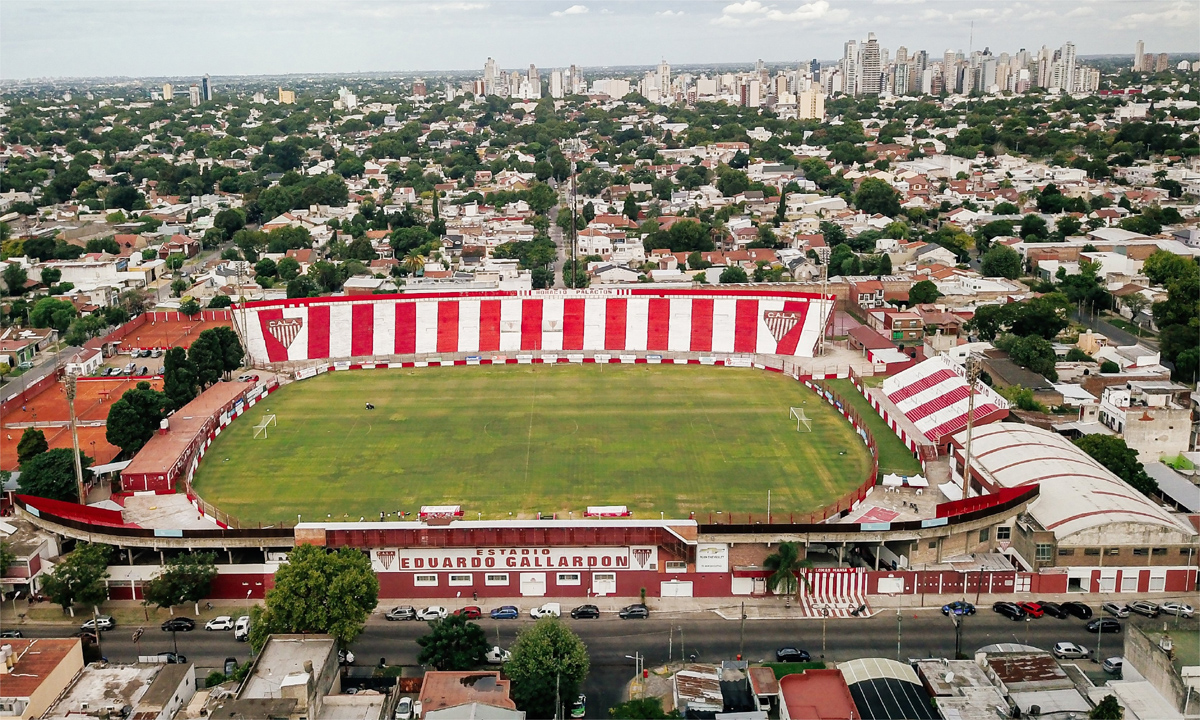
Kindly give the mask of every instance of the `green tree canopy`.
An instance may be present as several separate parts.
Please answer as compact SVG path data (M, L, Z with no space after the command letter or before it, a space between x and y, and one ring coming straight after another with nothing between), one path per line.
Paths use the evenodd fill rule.
M39 300L30 311L29 316L30 323L36 328L53 328L61 333L66 332L77 315L76 308L71 302L51 297L46 297Z
M749 278L744 269L738 266L731 266L724 269L721 273L718 281L723 284L741 283L745 283L749 282Z
M466 619L465 615L454 614L441 619L430 622L430 633L416 640L421 649L417 660L421 665L432 665L436 670L448 671L473 669L484 663L486 654L491 647L482 627Z
M18 464L22 464L36 456L47 451L49 447L43 431L33 427L28 427L23 432L17 447Z
M995 245L983 254L981 261L981 272L986 277L1003 277L1009 279L1015 279L1021 276L1023 267L1020 254L1011 248L1004 245Z
M909 297L909 304L914 305L930 303L934 303L941 295L933 281L923 280L916 283L910 288Z
M110 560L110 547L104 544L79 542L71 553L61 560L50 575L46 576L43 583L43 588L52 601L73 613L73 606L77 603L96 606L104 602L108 596L105 580L108 576L107 568Z
M861 211L867 214L881 214L889 217L893 217L900 214L900 204L899 193L886 182L877 178L867 178L862 181L854 195L854 205Z
M161 572L146 585L144 597L150 603L163 608L168 608L188 602L196 603L208 595L217 573L214 554L202 552L187 552L168 559Z
M161 421L172 407L172 403L165 393L153 389L148 381L139 381L135 388L128 390L110 407L106 424L106 439L112 444L121 448L124 454L132 456L149 440L160 427Z
M1053 347L1049 341L1038 335L1031 335L1017 338L1010 336L1006 336L1012 340L1007 342L996 341L997 346L1008 351L1010 359L1016 364L1039 374L1053 382L1058 379L1055 369L1056 357Z
M297 547L289 554L287 563L281 566L275 576L275 586L266 593L265 607L255 609L251 625L250 642L256 650L261 649L269 635L280 633L325 633L331 635L344 647L350 643L361 633L366 621L378 602L379 582L366 555L349 547L331 552L322 547L305 544Z
M511 649L512 659L504 665L504 672L512 681L511 696L519 709L534 718L565 717L563 713L555 713L556 705L569 705L576 698L578 691L590 668L590 662L585 644L572 631L556 618L542 618L531 627L521 632Z
M1104 697L1101 702L1089 711L1088 716L1090 720L1123 720L1124 716L1124 711L1119 702L1116 696L1109 694Z
M164 357L164 377L163 392L167 397L172 408L178 410L195 398L198 393L198 385L197 372L195 366L188 357L186 349L179 347L168 349Z
M617 705L609 709L609 716L617 720L663 720L680 717L676 710L669 714L664 711L661 698L652 696L644 698L632 699Z
M18 487L23 494L70 502L78 502L79 494L75 470L73 451L69 448L56 448L36 455L20 465L20 475L18 479ZM92 464L92 459L80 452L81 467L85 470Z
M1075 441L1076 445L1082 449L1090 456L1110 471L1124 480L1131 486L1148 497L1158 490L1157 482L1147 475L1136 451L1128 447L1123 438L1110 435L1093 434L1084 436Z

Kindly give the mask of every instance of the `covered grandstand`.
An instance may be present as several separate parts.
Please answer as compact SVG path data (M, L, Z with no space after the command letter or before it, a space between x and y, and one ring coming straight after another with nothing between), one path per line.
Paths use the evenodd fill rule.
M885 380L881 388L888 405L895 407L926 441L940 447L945 446L951 436L966 427L971 394L964 370L944 357L938 355ZM990 388L977 380L975 388L974 422L976 426L1003 420L1008 414L1008 403Z

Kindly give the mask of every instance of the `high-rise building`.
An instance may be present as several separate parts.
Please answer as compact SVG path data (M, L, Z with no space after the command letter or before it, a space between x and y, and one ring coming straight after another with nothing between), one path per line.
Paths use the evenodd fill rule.
M858 80L859 76L859 46L857 41L851 40L845 43L843 57L839 63L839 69L842 80L841 90L844 94L853 96L859 94Z
M1067 42L1063 47L1061 51L1061 60L1063 68L1063 75L1066 83L1058 86L1068 93L1076 92L1075 82L1076 78L1076 50L1073 42Z
M1135 45L1135 49L1132 67L1133 71L1138 72L1142 71L1144 66L1144 41L1138 40Z
M879 44L874 33L869 33L868 39L862 48L862 59L860 67L860 86L858 94L879 96L881 89L881 56Z
M493 95L497 94L498 69L495 60L489 57L485 63L483 80L484 92L485 95Z
M426 96L427 92L427 87L425 81L419 78L413 81L412 95L420 97Z
M563 71L556 69L551 72L549 83L549 92L551 97L557 99L564 97L564 84Z
M810 63L809 69L811 74L814 79L820 75L821 65L818 59L813 58Z
M1166 53L1160 53L1157 57L1154 72L1159 73L1167 71L1169 68L1169 55Z
M164 100L169 102L173 100L173 87L171 83L164 83L162 87L162 96Z
M213 100L213 91L209 75L205 74L201 80L200 91L203 101L207 102Z
M540 75L535 65L531 63L527 73L527 79L530 85L540 88Z
M824 108L825 90L818 84L814 84L809 89L801 91L797 97L797 119L805 120L809 119L824 120L825 112Z
M671 70L670 66L664 59L659 64L657 72L657 83L662 97L666 100L670 93L671 83Z
M193 84L189 88L189 97L190 105L194 107L201 105L201 92L199 87Z
M284 90L281 86L278 89L278 102L281 104L295 104L295 93L291 90Z
M567 94L580 94L583 90L583 79L576 65L572 64L569 70L569 76L566 83L567 88L566 90Z

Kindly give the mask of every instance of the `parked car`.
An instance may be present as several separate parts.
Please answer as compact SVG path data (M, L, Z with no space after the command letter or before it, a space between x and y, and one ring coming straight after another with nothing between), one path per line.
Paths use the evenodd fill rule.
M594 619L600 617L600 612L597 606L593 605L581 605L571 610L570 617L574 619Z
M954 601L942 607L942 611L943 615L948 616L952 614L957 615L973 615L977 612L974 605L965 601Z
M21 631L17 630L2 630L0 633L0 639L19 639L24 637Z
M205 623L205 631L219 631L230 630L234 628L234 619L230 616L219 616Z
M570 716L573 718L583 718L586 713L586 696L581 693L572 705L570 712Z
M1102 666L1105 672L1112 674L1120 674L1123 669L1123 657L1109 657L1103 661Z
M534 618L549 617L561 617L561 607L559 603L555 602L546 603L539 607L532 608L529 615Z
M649 616L649 610L644 604L632 604L621 609L618 614L621 619L647 619Z
M413 716L413 702L412 698L407 696L401 698L397 704L393 714L393 720L412 720Z
M1038 603L1045 615L1048 615L1057 619L1065 619L1068 617L1068 613L1059 604L1052 602L1038 601Z
M477 606L468 606L454 611L454 615L463 615L469 620L477 619L481 617L482 613L481 609Z
M1021 601L1015 604L1033 618L1041 618L1045 613L1039 603L1028 601Z
M1093 612L1089 606L1081 602L1073 601L1062 603L1061 608L1074 617L1087 620L1092 618Z
M1130 612L1129 608L1125 605L1112 602L1106 602L1101 605L1103 610L1113 616L1119 618L1127 618Z
M1138 600L1128 605L1129 610L1147 617L1154 618L1160 614L1159 606L1151 602Z
M88 631L95 631L97 628L102 631L112 630L115 626L115 621L111 616L101 615L93 619L88 620L81 624L81 630Z
M385 615L385 619L390 621L413 620L417 618L416 610L411 606L397 606L388 611Z
M1073 658L1071 659L1087 658L1089 654L1089 650L1082 646L1069 642L1059 642L1054 645L1052 649L1052 654L1057 658L1062 659Z
M447 615L447 609L441 606L429 606L418 611L418 619L429 621L445 618Z
M808 662L810 659L810 652L789 646L787 647L778 648L775 653L777 662L786 663Z
M260 376L253 374L242 374L237 379L238 382L258 382Z
M159 660L167 664L183 664L187 662L186 656L173 652L162 652L155 655Z
M140 369L139 375L144 376L150 375L149 374L149 370L148 366L143 365Z
M338 650L338 660L340 665L352 665L355 661L355 656L352 651L343 649Z
M1110 633L1121 633L1121 626L1118 620L1111 618L1098 618L1088 622L1084 627L1088 632L1109 634Z
M193 619L186 617L177 617L166 620L161 626L162 631L193 631L197 625Z
M223 672L226 676L232 676L237 671L238 665L236 658L232 657L228 657L224 659Z
M498 646L492 646L490 650L485 654L485 659L487 663L497 665L505 663L511 659L511 652L503 649Z
M247 614L239 617L235 623L234 632L234 637L236 641L243 642L248 641L248 635L250 627L250 618Z
M1174 601L1170 601L1160 604L1159 609L1164 613L1189 618L1194 615L1194 609L1191 605Z
M1015 603L1001 601L993 604L993 611L1003 615L1014 621L1018 621L1024 619L1026 615L1025 611Z
M519 610L516 606L506 605L491 610L490 615L491 619L515 619L519 617Z
M157 357L161 357L163 354L163 350L157 348L152 351L151 356L157 358Z

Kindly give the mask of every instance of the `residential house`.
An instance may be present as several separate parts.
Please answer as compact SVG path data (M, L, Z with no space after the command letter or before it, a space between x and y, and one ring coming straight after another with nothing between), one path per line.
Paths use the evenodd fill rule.
M849 301L865 310L883 307L885 305L884 288L883 283L878 280L857 280L850 283L850 290Z

